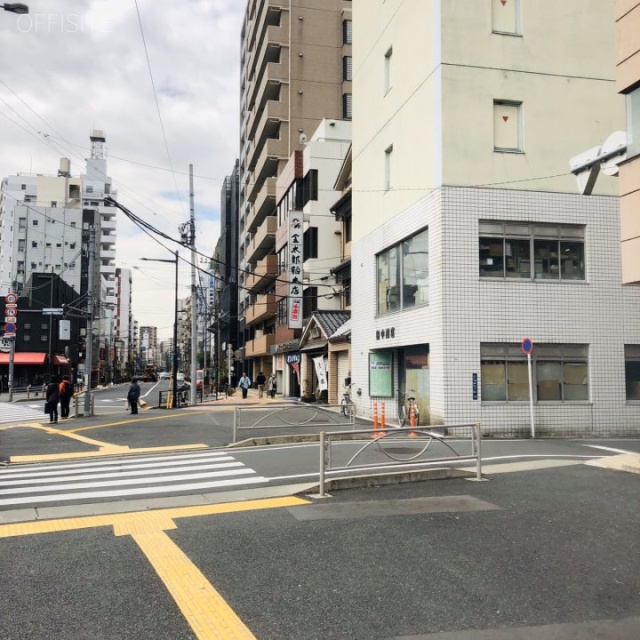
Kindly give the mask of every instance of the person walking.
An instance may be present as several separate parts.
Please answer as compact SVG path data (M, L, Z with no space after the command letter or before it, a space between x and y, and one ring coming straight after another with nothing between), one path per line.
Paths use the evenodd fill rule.
M47 385L45 398L47 403L50 419L50 423L57 423L58 421L59 384L56 376L52 376L49 384Z
M68 375L64 375L59 385L60 413L60 418L68 418L69 416L70 402L73 395L73 386Z
M277 385L276 374L272 373L269 379L268 384L268 394L271 398L275 398L275 396L277 389Z
M132 415L138 414L138 403L141 391L138 383L137 378L134 377L128 390L127 399L129 403Z
M243 374L239 381L238 385L242 391L242 398L245 399L247 398L248 390L251 386L251 381L244 371Z
M259 374L256 379L256 380L258 391L258 396L259 398L263 398L264 394L266 379L266 377L262 371L261 370Z

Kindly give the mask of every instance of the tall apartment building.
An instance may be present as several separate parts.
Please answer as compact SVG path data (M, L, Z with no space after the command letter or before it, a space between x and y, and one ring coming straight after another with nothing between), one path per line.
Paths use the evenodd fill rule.
M121 268L116 268L116 295L117 301L114 326L114 337L118 368L118 380L124 377L129 377L135 373L134 350L135 339L133 333L132 294L133 289L131 269Z
M580 196L568 167L569 158L624 127L624 101L615 88L613 0L563 0L561 12L554 1L490 0L378 1L374 12L371 0L354 0L354 77L352 282L352 375L358 412L368 413L374 400L385 400L388 417L397 411L400 390L416 396L423 420L436 424L480 422L485 433L528 434L530 426L527 358L520 346L526 337L533 341L532 361L534 417L537 433L609 435L639 433L640 406L625 376L627 351L640 344L639 287L621 285L620 233L616 179L601 176L591 197Z
M153 326L140 326L140 345L141 357L143 362L143 366L150 365L159 365L158 358L158 342L157 327Z
M239 172L240 183L239 238L238 262L239 312L244 318L240 339L241 343L254 342L253 354L247 363L250 373L256 373L253 361L271 357L269 346L264 339L262 351L256 351L256 327L246 317L246 310L257 301L247 284L249 278L263 260L274 253L277 222L276 213L276 180L295 151L303 148L323 118L351 119L352 103L351 80L351 31L351 0L248 0L241 38L241 150Z
M91 226L95 232L94 291L97 342L93 354L99 354L109 348L108 341L113 332L112 325L117 303L115 273L116 209L105 204L104 199L106 195L118 196L107 173L106 140L104 132L95 130L90 133L91 152L86 161L86 172L79 176L71 176L69 159L62 158L57 175L20 175L4 177L0 203L0 296L12 291L27 294L23 289L33 273L55 273L80 295L86 295L88 288L89 252L82 249L89 244ZM81 373L87 373L81 362L78 368Z

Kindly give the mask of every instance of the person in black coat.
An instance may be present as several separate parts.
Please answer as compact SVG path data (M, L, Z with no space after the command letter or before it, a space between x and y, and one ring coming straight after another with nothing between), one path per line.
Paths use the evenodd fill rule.
M137 378L134 377L128 390L127 399L129 403L131 411L131 414L138 414L138 403L141 391L140 387L138 383Z
M57 423L58 421L59 384L56 376L52 376L49 384L46 389L46 401L48 405L50 419L50 423Z

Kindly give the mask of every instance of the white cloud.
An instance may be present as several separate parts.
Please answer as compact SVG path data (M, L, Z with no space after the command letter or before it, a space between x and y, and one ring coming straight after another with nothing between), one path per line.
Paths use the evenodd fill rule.
M243 0L136 0L112 0L30 0L28 17L0 12L0 177L24 172L55 174L62 156L71 158L73 174L84 173L84 160L89 154L89 132L95 128L106 132L108 169L122 204L172 237L179 238L178 226L189 218L188 165L194 164L197 248L209 256L219 235L220 189L238 154L240 33L245 6ZM170 258L170 254L121 215L118 219L117 265L134 269L134 316L144 325L157 325L161 337L170 337L173 320L174 266L140 261L140 257ZM190 269L181 262L180 296L188 295ZM147 62L148 53L162 122L161 126ZM143 40L138 19L138 8L144 32ZM172 252L178 247L163 241Z

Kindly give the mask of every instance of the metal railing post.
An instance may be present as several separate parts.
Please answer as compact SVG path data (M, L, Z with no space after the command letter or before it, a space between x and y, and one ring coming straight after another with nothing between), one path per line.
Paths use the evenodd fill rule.
M474 426L475 436L477 439L476 453L477 457L476 468L476 479L481 481L482 477L482 469L481 454L480 423L476 423Z
M323 430L320 434L320 458L319 481L319 494L321 497L325 496L325 440L326 435Z

